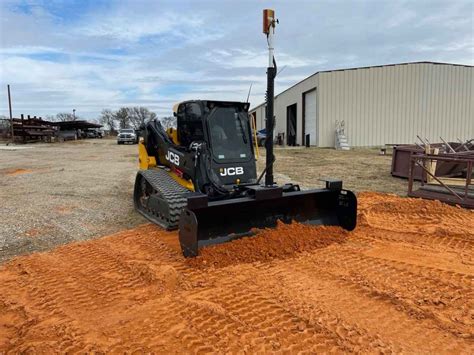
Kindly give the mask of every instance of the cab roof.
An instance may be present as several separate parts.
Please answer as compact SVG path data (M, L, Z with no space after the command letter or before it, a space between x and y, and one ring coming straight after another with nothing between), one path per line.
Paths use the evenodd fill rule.
M250 104L247 102L229 101L211 100L187 100L185 101L179 102L174 105L173 106L173 113L177 113L178 109L181 104L192 103L200 102L209 103L222 104L232 106L243 106L245 110L249 110Z

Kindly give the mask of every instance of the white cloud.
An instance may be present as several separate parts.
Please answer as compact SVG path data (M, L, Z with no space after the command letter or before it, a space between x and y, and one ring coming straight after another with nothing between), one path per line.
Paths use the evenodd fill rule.
M0 54L22 55L29 55L41 53L60 53L64 52L59 48L56 48L52 47L28 45L29 46L23 45L19 45L21 46L5 47L0 48Z
M33 1L29 11L18 11L16 0L0 0L0 87L12 84L15 114L45 115L75 109L92 119L104 108L115 109L125 105L146 105L160 114L169 114L173 102L194 98L209 98L227 100L244 100L252 82L251 102L256 105L263 101L265 91L267 58L265 38L261 32L261 3L242 0L237 7L233 2L219 1L191 2L150 0L110 2L99 4L66 14L48 8L59 4L63 10L74 3ZM277 17L282 21L277 29L276 56L279 69L285 68L277 78L276 92L280 92L294 83L319 70L420 60L427 60L474 64L473 29L472 3L467 1L394 2L378 2L376 7L370 0L350 3L325 1L276 2ZM6 114L6 105L0 105L0 114Z
M206 56L208 60L226 68L265 68L268 64L268 51L254 51L239 49L229 50L213 49ZM277 64L282 67L285 66L296 68L321 65L327 62L326 60L318 60L298 57L279 52L276 56Z
M178 22L179 17L173 13L165 13L158 16L149 15L142 17L137 22L137 18L129 13L123 13L121 11L114 14L108 14L105 18L103 15L94 17L90 23L86 23L74 30L78 35L82 35L94 37L112 37L119 40L132 41L138 41L143 37L171 33ZM191 20L185 24L190 27L199 26L199 21Z

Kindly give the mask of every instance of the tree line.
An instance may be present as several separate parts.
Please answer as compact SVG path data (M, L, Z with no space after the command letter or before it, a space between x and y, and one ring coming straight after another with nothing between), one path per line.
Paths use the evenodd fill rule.
M99 123L103 125L104 129L108 130L112 133L116 133L119 129L128 128L139 129L141 125L157 118L157 114L144 107L137 106L133 107L122 107L115 111L108 109L103 109L98 119ZM83 120L80 116L70 113L61 112L55 115L49 115L45 116L45 120L50 121L70 121ZM176 126L176 121L175 117L171 116L169 117L165 117L159 118L165 129Z
M111 132L115 132L119 129L128 128L138 129L143 124L151 120L153 120L158 117L156 114L145 107L123 107L115 111L108 109L102 110L99 121L105 128Z

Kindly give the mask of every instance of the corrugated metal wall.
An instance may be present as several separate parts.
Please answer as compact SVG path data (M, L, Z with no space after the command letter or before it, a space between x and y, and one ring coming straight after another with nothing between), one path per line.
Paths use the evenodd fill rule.
M280 94L275 101L275 116L276 118L275 135L279 133L285 133L286 138L287 116L286 118L287 111L287 107L293 104L297 103L297 143L302 145L303 123L303 93L315 89L318 85L318 76L314 75L306 79L298 84L298 89L293 88Z
M317 113L318 145L322 147L334 147L335 120L345 120L346 130L350 146L375 146L396 143L414 143L417 134L427 138L431 141L439 141L439 135L448 140L474 138L474 67L426 63L413 63L396 65L324 72L313 75L277 96L275 102L276 127L275 133L286 132L286 107L297 103L297 143L302 145L303 93L317 87ZM257 124L264 126L264 105L257 109Z
M465 139L474 137L474 93L472 89L474 74L474 67L422 63L349 70L320 73L319 100L319 135L319 145L325 147L334 145L335 120L344 120L346 124L346 132L351 146L374 146L395 143L414 143L417 134L432 141L439 141L439 135L448 140Z
M303 110L302 93L315 89L318 84L318 75L314 75L305 79L292 88L283 92L275 97L274 112L276 119L275 136L279 133L285 133L286 138L286 119L287 107L293 104L297 103L297 143L302 145ZM262 104L251 110L251 112L256 112L257 129L265 128L265 105Z

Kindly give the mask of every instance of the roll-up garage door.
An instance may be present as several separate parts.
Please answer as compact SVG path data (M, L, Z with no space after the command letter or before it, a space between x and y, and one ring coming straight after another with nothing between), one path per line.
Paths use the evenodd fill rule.
M305 135L310 134L310 145L316 145L317 141L316 132L316 90L312 90L312 91L305 93L304 101L305 103L304 119L305 125ZM305 141L302 143L305 144Z

